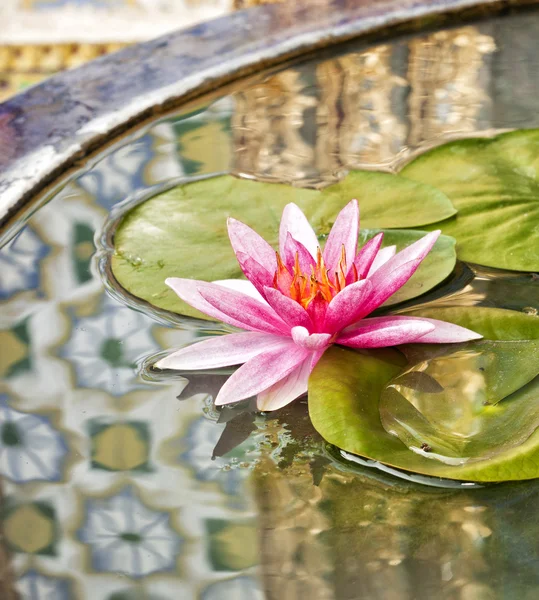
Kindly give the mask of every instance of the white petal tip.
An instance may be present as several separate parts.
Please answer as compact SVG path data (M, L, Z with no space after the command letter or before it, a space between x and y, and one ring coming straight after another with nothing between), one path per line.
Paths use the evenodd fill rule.
M271 411L271 408L267 408L265 403L262 399L262 402L258 397L257 400L257 409L262 412L267 412Z
M161 359L154 364L153 367L160 370L170 370L170 366L167 366L167 362L168 357L164 357L166 358Z
M182 357L175 356L183 350L178 350L180 351L175 351L154 363L153 367L160 370L179 371L186 370L191 371L198 370L196 365L191 364L187 365L184 362L182 365ZM198 367L199 368L205 368L203 367Z
M279 403L275 407L274 402L272 402L273 398L270 396L269 398L261 399L257 396L257 409L262 412L272 412L280 409L294 401L294 399L290 399L283 404Z

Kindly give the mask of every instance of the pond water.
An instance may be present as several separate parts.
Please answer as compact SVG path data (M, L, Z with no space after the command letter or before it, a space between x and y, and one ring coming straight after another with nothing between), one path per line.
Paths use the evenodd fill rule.
M114 224L128 205L190 178L224 172L311 187L333 181L348 168L396 169L413 155L449 139L539 126L539 16L537 12L426 34L368 48L350 45L337 55L328 55L244 82L225 96L217 96L145 127L98 156L33 214L0 253L2 309L1 365L4 383L0 405L0 488L3 550L0 554L0 597L32 599L150 600L364 600L457 600L532 599L539 597L539 480L485 487L388 472L379 465L327 448L310 424L304 399L271 415L256 415L249 403L219 412L211 404L227 373L174 377L151 375L145 361L160 351L183 344L212 329L174 320L126 296L111 279L106 254ZM538 314L539 298L530 276L461 264L441 292L436 288L423 300L440 304L493 306Z

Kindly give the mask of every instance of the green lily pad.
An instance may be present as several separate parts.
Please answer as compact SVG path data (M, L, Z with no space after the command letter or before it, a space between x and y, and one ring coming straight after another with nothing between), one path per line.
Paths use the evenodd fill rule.
M442 232L457 238L457 255L461 260L499 268L521 271L539 271L539 129L517 131L501 135L492 139L470 139L451 142L422 155L405 167L401 173L408 178L437 187L449 197L458 211L457 215L440 224Z
M489 340L534 340L539 339L539 316L527 314L505 309L480 307L432 307L430 308L414 308L398 312L402 314L442 320L473 330ZM410 347L427 348L425 344L418 344L405 346L406 352Z
M209 318L181 301L163 282L170 276L211 281L243 277L228 238L226 220L230 216L243 221L253 227L273 246L277 248L279 225L283 207L290 202L307 205L319 197L319 192L278 184L261 183L229 176L219 176L176 187L152 198L132 209L123 219L114 235L115 253L112 260L112 269L117 280L127 291L157 307L174 312L204 319Z
M419 268L406 284L387 300L384 306L390 306L416 297L428 291L440 283L450 275L454 268L456 261L455 241L452 237L441 235L430 252L422 262ZM412 230L393 230L384 230L383 247L397 245L397 252L403 249L423 237L428 232L420 232ZM360 230L359 241L360 246L383 230L377 229Z
M437 188L400 176L388 173L371 171L351 171L341 181L322 190L320 204L325 214L329 210L335 213L354 197L359 201L362 228L399 228L418 227L438 222L456 214L456 210L447 196Z
M167 277L179 277L211 281L243 277L229 242L226 226L227 217L232 216L250 225L274 247L278 247L278 230L283 207L290 202L298 204L309 218L323 245L325 235L340 210L350 200L345 198L322 204L320 192L279 184L255 182L230 176L219 176L180 186L152 198L132 209L121 221L114 235L115 252L112 258L112 270L118 282L130 293L161 309L199 318L208 318L181 301L164 283ZM392 299L393 303L414 297L427 291L445 278L452 271L455 261L454 241L447 237L441 237L431 253L409 283ZM388 231L385 244L397 244L399 250L421 237L422 233L411 231ZM363 220L368 219L370 203L361 207ZM362 233L362 243L377 232L370 230Z
M463 464L446 464L424 452L411 451L402 440L384 430L380 414L380 402L383 394L397 377L410 369L404 369L398 352L386 350L383 354L375 351L357 352L335 346L327 351L314 369L309 382L309 412L314 426L327 441L344 450L408 471L445 478L474 481L500 481L539 478L539 429L534 429L527 423L539 401L539 377L529 380L539 361L536 348L539 337L539 318L506 310L472 307L415 311L409 314L440 318L445 314L446 320L468 326L474 322L476 330L496 340L496 335L511 331L513 340L525 340L519 343L530 346L515 358L505 356L504 369L515 368L515 360L526 373L513 374L509 383L496 378L493 370L502 363L484 361L490 381L497 381L498 388L493 397L498 396L498 404L485 411L483 447L476 445L475 453L482 451L484 460L469 461ZM424 396L436 396L440 389L429 380L408 377L404 386L416 385ZM427 371L424 375L431 378L441 387L456 373L452 368L441 383L439 372ZM510 432L488 431L490 423L494 427L502 421L506 427L512 428ZM401 428L408 426L407 416L400 412ZM519 443L512 445L511 432L520 438ZM451 352L449 345L444 345L439 352ZM424 345L424 354L436 346ZM462 352L463 345L457 345L454 352ZM487 342L477 342L477 346L485 346ZM471 343L465 346L472 349L475 344ZM499 452L491 452L494 446Z

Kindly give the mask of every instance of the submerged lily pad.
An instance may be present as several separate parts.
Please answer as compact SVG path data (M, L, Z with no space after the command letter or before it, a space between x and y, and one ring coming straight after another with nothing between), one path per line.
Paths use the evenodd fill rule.
M229 176L220 176L180 186L150 199L131 210L121 222L114 236L115 253L112 259L112 270L117 280L127 291L159 308L194 317L208 318L181 301L164 283L166 277L179 277L209 281L243 277L229 242L226 225L227 217L232 216L250 225L277 249L279 223L283 207L290 202L298 204L309 218L323 245L324 236L340 210L350 199L344 197L322 202L321 192L278 184L263 183ZM455 263L454 241L447 237L441 237L428 257L409 283L395 297L392 302L410 299L427 291L444 279L451 271ZM422 233L411 231L387 231L385 244L396 244L400 250L420 237ZM373 201L360 206L362 219L373 222L374 218L369 220L369 206L377 204ZM370 230L362 233L362 244L376 232ZM398 177L384 174L394 180ZM419 208L414 215L422 214Z
M476 460L454 464L445 464L425 451L411 451L402 440L384 430L380 415L380 401L385 391L404 373L409 372L399 390L419 388L418 395L436 397L456 373L450 364L443 366L451 372L441 371L442 361L437 372L426 370L423 377L410 377L410 368L404 368L399 359L400 353L356 352L336 346L326 352L312 373L309 383L309 411L314 426L326 440L342 449L404 470L452 479L476 481L497 481L539 478L539 431L536 427L539 398L539 377L532 378L539 365L537 342L539 338L539 318L506 310L472 307L413 311L409 314L440 318L466 326L476 323L476 330L492 340L508 331L527 348L509 359L508 354L494 362L484 355L484 364L477 363L477 372L484 375L482 381L492 381L488 397L497 401L496 406L483 407L478 412L474 426L480 425L480 430L474 438ZM416 426L419 420L416 413L399 413L400 434L413 447L410 431L405 436L402 430ZM428 440L446 444L442 449L447 453L447 439L441 436L442 427L433 417ZM444 353L451 355L451 346L423 345L422 358L428 357L429 349L437 349L439 358ZM501 365L507 377L508 370L520 370L519 374L512 371L509 381L493 372ZM492 352L493 342L467 343L467 349L489 345ZM458 414L447 407L445 425ZM452 458L459 458L455 444L450 447ZM456 345L453 352L463 352L463 345ZM395 398L389 398L389 406L395 415L396 407L390 403ZM497 431L500 423L509 430ZM436 406L428 414L436 413ZM415 406L405 400L410 408Z
M336 214L351 198L357 198L361 213L361 228L397 228L418 227L434 223L453 216L457 212L448 197L437 188L400 176L382 172L366 171L351 171L341 181L322 190L319 206L326 215L328 210ZM316 217L317 211L313 211L313 217Z
M539 427L539 379L530 385L526 385L539 375L539 340L525 341L487 341L464 345L457 349L445 345L445 356L438 353L415 364L391 381L383 391L380 400L380 413L383 426L390 433L397 436L407 446L415 451L428 447L429 456L448 464L462 464L489 458L521 444ZM428 377L437 383L439 390L426 389L423 381L409 381L412 374Z
M443 232L456 238L458 257L462 260L493 267L522 271L539 271L539 129L510 132L491 139L470 139L457 141L446 144L420 156L402 170L402 176L437 187L449 197L458 211L457 215L439 225Z

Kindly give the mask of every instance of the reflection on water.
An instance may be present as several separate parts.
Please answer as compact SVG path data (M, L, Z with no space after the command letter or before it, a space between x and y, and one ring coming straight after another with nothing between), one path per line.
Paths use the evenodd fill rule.
M524 443L539 426L539 403L537 399L539 391L539 367L533 358L539 350L539 343L535 341L498 342L482 341L477 343L431 348L425 345L412 351L421 358L408 356L412 365L392 380L383 392L380 401L380 415L385 430L398 436L407 446L429 458L439 460L448 464L461 464L490 458Z
M310 425L304 402L270 416L256 415L249 404L218 413L211 403L224 375L153 379L136 375L148 355L192 341L200 332L193 328L171 328L148 312L137 312L106 294L93 256L108 211L125 199L139 198L187 177L224 171L321 186L352 166L395 168L414 152L447 137L517 126L539 126L537 15L528 15L404 40L303 64L259 78L216 102L157 122L109 151L33 215L0 254L2 310L0 366L5 382L0 402L0 448L2 552L0 556L0 598L11 598L14 591L25 599L157 600L368 599L531 600L539 595L538 519L539 486L536 482L467 490L426 488L361 467L352 468L334 460ZM492 305L530 312L539 310L532 277L461 266L452 282L450 303ZM426 300L442 302L439 291L434 290Z
M505 271L477 265L465 265L458 262L453 276L440 288L427 293L422 300L425 305L431 306L433 301L439 306L476 306L495 307L519 311L532 315L539 315L539 276L534 273L522 273Z

